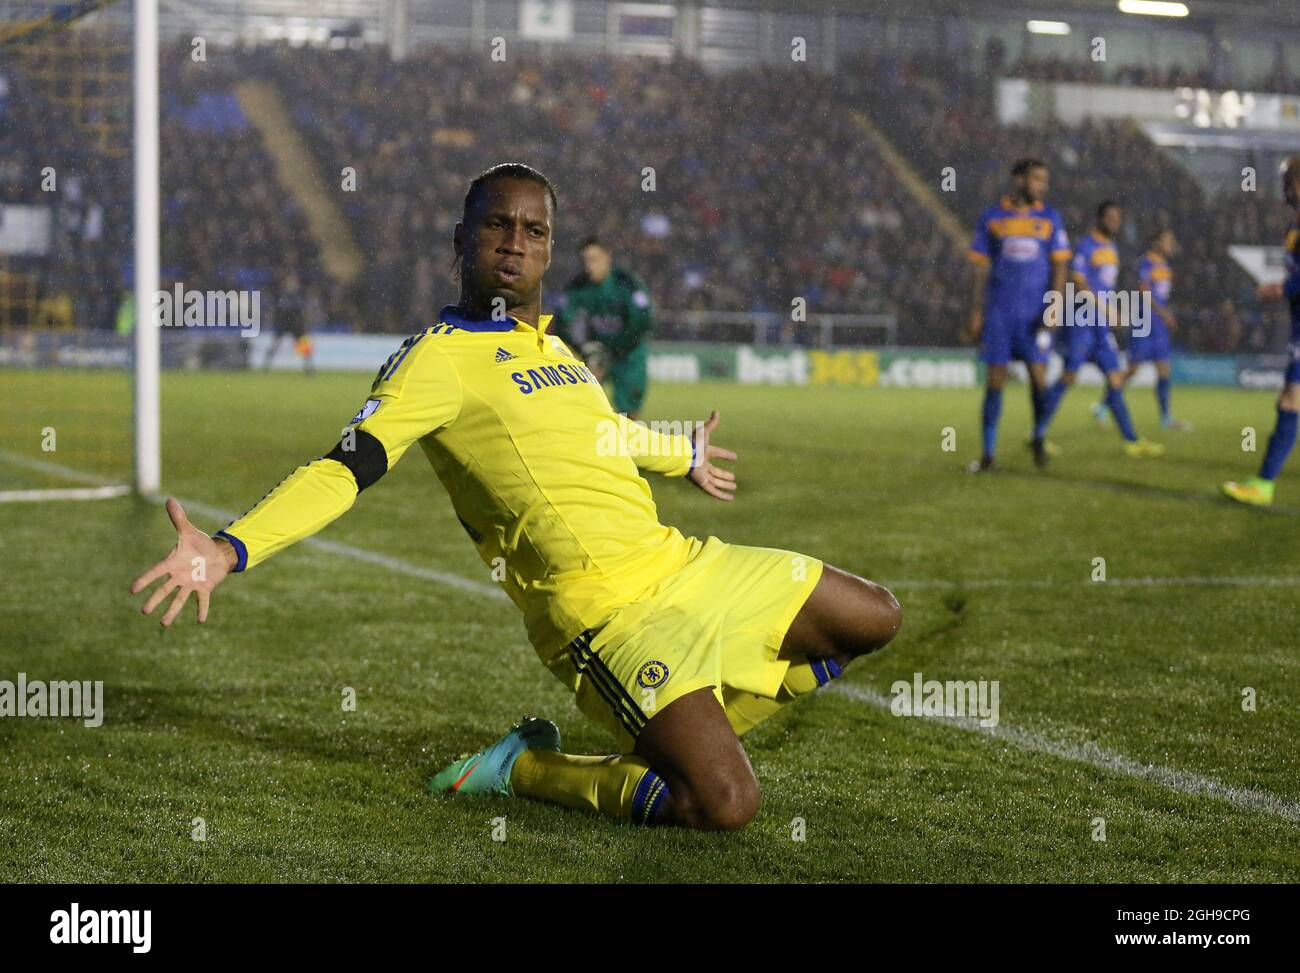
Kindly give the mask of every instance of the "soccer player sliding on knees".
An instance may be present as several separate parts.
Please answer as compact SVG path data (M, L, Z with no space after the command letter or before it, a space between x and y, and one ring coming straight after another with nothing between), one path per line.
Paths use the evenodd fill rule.
M550 316L540 314L542 281L551 259L557 200L549 179L530 167L505 163L471 181L453 240L461 288L459 303L443 308L435 324L405 341L382 366L342 440L326 456L299 467L245 514L211 538L191 526L175 499L167 507L178 534L175 550L135 580L133 593L164 578L142 607L149 614L175 591L162 623L172 623L194 592L202 621L212 592L230 573L242 573L339 517L417 441L449 496L456 515L485 564L505 566L504 589L522 613L529 640L547 669L574 692L580 709L615 736L617 752L598 755L565 754L555 723L528 717L483 751L455 760L428 783L432 794L496 793L523 796L639 823L714 829L742 828L759 811L760 788L739 736L781 708L836 678L853 659L887 645L901 625L901 608L887 589L802 554L691 538L660 522L644 472L685 478L719 501L734 499L735 475L717 463L737 458L711 442L718 413L686 435L663 434L615 414L600 384L562 341L547 332Z

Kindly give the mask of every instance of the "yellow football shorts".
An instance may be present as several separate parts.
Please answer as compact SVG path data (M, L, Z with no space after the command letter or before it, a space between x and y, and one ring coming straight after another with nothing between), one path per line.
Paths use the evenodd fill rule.
M731 545L711 536L704 542L691 538L691 557L683 568L656 585L646 598L620 609L607 623L578 637L550 663L550 670L575 692L579 709L615 735L622 752L632 752L639 732L655 714L688 693L710 686L722 706L729 692L744 692L775 699L790 662L776 658L788 629L822 575L822 561L784 550Z

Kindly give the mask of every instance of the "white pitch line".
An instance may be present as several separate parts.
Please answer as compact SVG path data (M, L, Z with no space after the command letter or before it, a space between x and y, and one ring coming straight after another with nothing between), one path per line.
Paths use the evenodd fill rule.
M1056 589L1069 586L1104 587L1108 586L1127 587L1291 587L1300 585L1300 576L1201 576L1113 578L1101 583L1085 579L1057 580L1041 579L980 578L963 581L936 579L914 579L882 580L881 584L891 588L919 590L931 589L944 590L1015 588ZM331 553L387 568L395 572L502 600L509 599L500 587L420 565L394 557L348 544L312 537L299 542ZM14 465L84 483L100 486L112 485L112 480L55 463L0 450L0 459ZM198 501L178 498L186 506L214 519L228 522L236 517L236 513ZM166 496L160 495L149 499L161 502Z
M126 485L114 485L110 486L0 491L0 503L29 502L39 502L63 500L90 500L114 498L130 494L131 488Z
M0 450L0 459L12 465L79 483L95 486L113 485L115 481L100 475L79 470L50 461L42 460L5 450Z
M500 600L509 601L508 596L497 586L451 573L414 564L404 560L339 542L312 537L300 543L331 553L389 569L395 572ZM32 458L0 449L0 459L13 465L75 481L96 485L102 488L109 487L112 482L101 476L77 470L52 462ZM217 520L228 522L237 517L236 513L196 500L178 498L185 507ZM164 501L167 497L161 495L149 498L158 502ZM129 492L129 488L122 488L122 494Z
M394 557L344 543L310 537L299 543L340 556L347 557L420 579L505 601L510 600L502 588L448 572L422 566ZM233 520L238 514L198 501L178 498L186 510L194 510L206 516L226 522ZM162 502L164 496L150 498Z
M1226 801L1241 809L1272 814L1291 821L1300 821L1300 805L1259 790L1231 785L1195 773L1142 762L1091 743L1079 745L1054 740L1028 730L1002 725L992 728L981 727L978 719L968 717L924 716L920 718L987 737L990 741L1006 743L1026 751L1043 754L1159 785L1169 790L1192 796L1206 796ZM874 690L847 683L837 682L831 685L831 691L872 707L890 711L892 697Z

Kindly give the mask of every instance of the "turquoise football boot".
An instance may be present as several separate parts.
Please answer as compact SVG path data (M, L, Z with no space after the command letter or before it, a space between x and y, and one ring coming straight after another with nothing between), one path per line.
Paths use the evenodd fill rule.
M457 793L491 793L513 796L509 778L515 761L525 749L560 750L561 742L558 727L552 721L533 717L526 717L507 733L481 752L462 756L439 773L428 782L427 789L430 794L437 795Z

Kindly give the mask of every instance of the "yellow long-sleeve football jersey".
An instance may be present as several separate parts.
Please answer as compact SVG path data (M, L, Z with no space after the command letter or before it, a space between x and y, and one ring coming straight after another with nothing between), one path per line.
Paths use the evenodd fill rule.
M256 565L285 547L321 529L350 508L359 493L392 467L412 443L419 442L485 564L505 566L504 589L524 614L529 639L546 662L583 631L597 627L687 562L691 544L677 529L661 524L642 469L683 477L695 462L693 436L660 434L614 413L599 382L557 337L545 334L551 316L542 316L536 328L514 319L479 319L451 305L442 310L439 323L406 340L380 369L367 398L332 453L298 468L250 510L220 532L238 552L237 572Z

